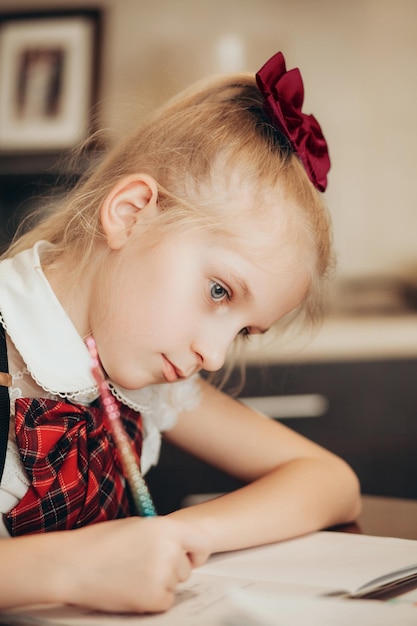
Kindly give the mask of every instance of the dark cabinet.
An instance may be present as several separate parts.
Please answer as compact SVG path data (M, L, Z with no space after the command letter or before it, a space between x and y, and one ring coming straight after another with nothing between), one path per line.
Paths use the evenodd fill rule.
M417 498L417 359L376 360L248 366L241 399L251 398L250 403L265 397L273 412L274 401L279 410L272 418L279 419L290 427L341 456L354 468L360 479L363 493L392 497ZM151 470L147 477L161 514L180 506L186 495L224 492L238 487L236 481L164 442L159 465ZM289 406L293 417L285 417L285 408ZM230 382L233 387L239 375L235 372Z

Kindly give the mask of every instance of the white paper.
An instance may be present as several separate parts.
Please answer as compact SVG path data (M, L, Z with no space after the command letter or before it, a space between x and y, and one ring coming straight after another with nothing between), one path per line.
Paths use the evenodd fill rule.
M236 594L235 601L235 612L230 614L226 621L220 622L221 626L370 626L417 626L417 608L410 605L397 605L371 600L341 600L317 598L299 598L260 593Z
M266 546L222 554L213 556L199 571L222 576L238 577L260 580L319 586L347 592L353 592L373 580L390 573L413 565L417 568L417 541L404 539L381 537L326 531L322 531L295 539Z

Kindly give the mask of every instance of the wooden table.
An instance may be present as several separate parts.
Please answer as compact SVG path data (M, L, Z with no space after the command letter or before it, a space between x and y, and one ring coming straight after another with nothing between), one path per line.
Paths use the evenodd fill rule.
M417 539L417 500L411 500L365 495L363 497L363 510L356 523L340 526L335 530L381 536L388 536L411 539Z

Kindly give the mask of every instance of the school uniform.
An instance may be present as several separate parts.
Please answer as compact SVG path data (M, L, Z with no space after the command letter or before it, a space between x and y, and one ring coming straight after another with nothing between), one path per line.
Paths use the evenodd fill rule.
M42 270L41 263L42 254L51 244L39 241L34 247L0 263L0 320L6 332L8 364L12 382L9 389L10 403L10 419L6 458L0 486L0 536L14 535L79 526L129 514L131 504L118 463L111 437L103 426L97 387L91 372L91 362L88 350L54 293ZM125 426L134 444L143 474L158 461L162 432L172 427L179 412L195 407L199 401L199 386L195 377L173 384L153 385L133 392L110 382L111 391L118 401ZM10 513L21 506L15 517Z

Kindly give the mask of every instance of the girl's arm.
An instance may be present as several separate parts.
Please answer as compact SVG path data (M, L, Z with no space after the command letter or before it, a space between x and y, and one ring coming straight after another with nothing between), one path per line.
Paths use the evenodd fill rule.
M55 603L75 604L95 609L122 612L147 612L164 611L171 606L178 583L187 579L191 572L191 568L202 564L208 556L209 543L204 531L184 522L166 518L132 518L101 523L75 530L55 532L0 540L0 609L32 604Z
M181 415L175 427L167 433L167 439L187 451L245 482L246 486L222 497L174 512L169 517L193 521L209 531L213 538L212 552L236 549L285 539L334 525L354 520L360 512L360 489L356 475L343 460L276 421L266 418L214 388L202 379L202 401L197 409Z

